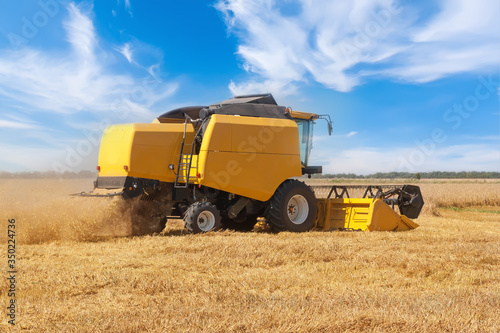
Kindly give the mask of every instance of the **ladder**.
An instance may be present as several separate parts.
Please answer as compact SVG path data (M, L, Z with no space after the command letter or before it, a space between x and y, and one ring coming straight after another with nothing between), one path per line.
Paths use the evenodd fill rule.
M196 138L201 128L197 131L195 135L191 144L185 143L187 126L188 122L192 120L186 116L184 127L184 131L180 151L180 156L179 156L174 188L187 188L191 179L196 177L190 177L190 173L196 141ZM190 148L190 154L183 154L184 150L184 147Z

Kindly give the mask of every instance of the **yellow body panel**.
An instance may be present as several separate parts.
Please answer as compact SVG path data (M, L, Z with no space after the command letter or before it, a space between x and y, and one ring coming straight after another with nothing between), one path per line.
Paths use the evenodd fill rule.
M416 228L420 226L405 216L402 216L397 213L380 199L363 198L343 199L337 198L335 199L318 199L318 205L319 211L316 223L317 228L323 230L331 230L344 229L370 231L402 231Z
M99 177L117 177L124 176L139 177L169 182L175 181L175 174L167 167L171 164L177 166L184 129L184 124L168 124L154 123L148 124L136 123L134 124L110 125L104 131L100 147L98 164L100 168ZM186 142L192 142L194 135L193 127L189 124L186 135ZM122 166L128 165L128 173Z
M301 176L301 170L298 131L297 124L293 120L221 115L213 115L205 131L199 157L198 171L201 175L199 184L211 187L262 201L268 200L283 181L289 178Z
M216 114L212 116L205 129L199 155L193 155L189 178L190 182L214 188L258 200L267 201L284 180L302 175L297 124L293 120L223 115ZM129 124L109 126L103 135L99 157L100 177L110 177L127 176L154 179L166 182L175 182L175 173L167 167L172 163L177 171L184 124L164 123L154 122L150 124ZM185 143L191 145L194 135L193 126L189 123ZM181 173L180 181L185 183L188 179L187 170ZM182 154L189 154L191 146L187 146ZM183 155L184 161L188 161L190 155ZM128 172L123 169L124 164L128 166Z
M134 124L124 124L122 125L110 125L104 130L100 145L98 163L100 167L99 176L116 177L120 177L127 176L128 172L124 170L123 165L130 165L130 151L132 144L134 131L133 130Z

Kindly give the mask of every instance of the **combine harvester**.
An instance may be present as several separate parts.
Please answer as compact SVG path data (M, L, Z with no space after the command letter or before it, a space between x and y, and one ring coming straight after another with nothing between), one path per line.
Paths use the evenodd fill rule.
M322 166L309 166L308 160L312 145L313 125L317 119L326 119L330 135L333 126L329 116L295 111L278 105L271 94L239 96L208 106L186 107L173 110L163 114L149 124L139 123L107 126L102 138L97 169L98 175L93 193L81 193L87 196L104 196L119 195L140 207L143 215L148 215L146 233L161 232L168 218L183 218L186 228L193 233L209 232L224 228L239 230L251 230L259 217L263 217L273 230L302 232L314 229L331 230L403 231L419 227L409 218L417 218L424 203L419 187L410 185L380 186L308 186L296 177L322 173ZM351 198L349 193L357 190L363 193L359 198ZM399 213L394 210L397 205Z

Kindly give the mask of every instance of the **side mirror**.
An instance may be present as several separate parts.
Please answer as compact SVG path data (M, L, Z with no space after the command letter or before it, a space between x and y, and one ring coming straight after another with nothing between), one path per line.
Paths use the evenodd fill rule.
M333 123L329 115L327 114L323 115L319 115L318 118L319 119L324 119L327 123L329 136L331 136L331 135L333 131Z

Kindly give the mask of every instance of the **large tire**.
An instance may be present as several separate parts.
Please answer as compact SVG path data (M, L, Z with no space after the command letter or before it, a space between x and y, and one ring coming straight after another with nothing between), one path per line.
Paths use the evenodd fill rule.
M196 202L191 205L184 214L184 218L185 226L188 231L192 233L202 233L219 230L221 227L221 219L220 214L218 210L214 205L209 202Z
M268 203L265 214L266 220L273 230L278 231L304 232L313 228L317 217L317 201L314 193L309 186L302 182L297 180L285 180L278 188Z
M246 217L244 219L236 221L227 217L221 220L222 228L237 231L252 231L254 227L257 222L257 215L254 215Z

